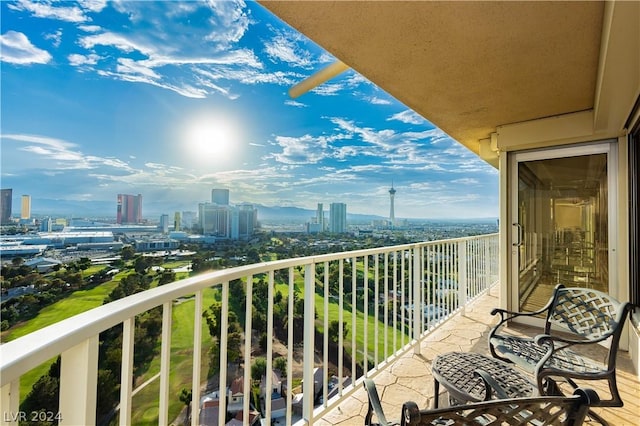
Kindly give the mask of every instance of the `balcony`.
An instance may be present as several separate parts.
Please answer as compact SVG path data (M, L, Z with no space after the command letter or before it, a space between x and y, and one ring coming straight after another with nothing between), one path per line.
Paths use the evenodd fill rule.
M362 377L372 377L380 388L384 407L395 415L404 400L411 399L426 407L434 397L429 363L437 354L453 350L487 352L486 335L494 319L488 314L498 303L498 234L346 252L268 262L211 272L138 293L52 325L0 346L0 378L3 424L18 424L20 413L20 381L33 375L32 370L61 356L59 398L59 424L89 426L105 419L97 419L100 334L116 326L122 337L118 407L110 417L112 425L182 423L179 389L192 389L191 424L226 424L233 415L247 425L259 410L267 423L306 424L362 424L367 400L361 387ZM158 307L162 308L161 336L157 345L157 356L147 372L134 378L135 330L139 315ZM623 353L619 362L619 381L625 402L624 408L602 411L613 424L629 424L638 413L639 387L628 356ZM265 359L265 373L275 370L280 358L287 360L281 375L264 374L261 383L252 376L252 367L257 357ZM218 335L211 337L202 313L215 301L219 303ZM242 344L232 351L233 337L229 330L238 316L244 343L252 336L252 344ZM253 325L256 300L265 305L264 324ZM190 333L186 348L171 338L187 329ZM256 394L273 396L252 398L239 389L254 389ZM221 349L214 357L208 355L214 340ZM185 322L185 307L191 310ZM259 333L264 333L261 346Z

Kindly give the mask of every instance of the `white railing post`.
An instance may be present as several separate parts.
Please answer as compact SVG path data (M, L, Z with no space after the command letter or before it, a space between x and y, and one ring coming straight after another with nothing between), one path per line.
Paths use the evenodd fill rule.
M292 424L292 406L293 386L292 382L293 376L293 357L294 337L293 333L294 329L294 289L295 285L294 274L294 268L290 267L288 271L288 284L287 331L288 346L287 355L287 407L286 424L288 425ZM248 414L243 421L245 425L248 425ZM247 315L250 315L249 311L247 311ZM249 365L249 363L245 363L245 365ZM248 385L245 389L249 389Z
M270 269L268 276L268 293L267 297L268 301L267 308L267 341L266 356L265 397L265 419L267 425L271 425L272 404L273 382L273 332L274 328L273 324L274 302L274 289L275 285L274 280L274 271Z
M303 416L308 424L313 424L314 377L313 377L315 353L315 311L314 307L315 289L315 263L305 265L305 270L304 281L305 285L304 290L304 340L303 363ZM353 272L355 275L355 267Z
M420 263L420 247L416 244L413 249L413 275L412 279L413 283L413 289L412 293L413 299L411 302L413 306L413 338L415 342L414 349L414 354L420 354L421 317L419 316L423 315L423 307L421 303L421 296L420 286L421 279L420 275L421 270Z
M169 405L169 377L170 369L171 347L172 325L173 301L163 303L162 319L163 318L161 334L162 338L160 354L160 378L159 401L159 424L169 424L169 417L168 413ZM198 411L191 410L192 415ZM195 406L192 399L192 408Z
M243 391L246 396L243 399L243 419L247 419L249 415L250 403L249 393L251 388L251 378L250 371L251 361L252 317L253 305L252 301L253 295L253 275L249 275L246 280L245 318L245 334L244 357L244 362ZM288 347L292 347L290 343ZM248 421L244 423L247 424Z
M120 403L119 408L119 424L122 426L131 425L131 403L133 387L133 368L134 346L135 316L124 321L123 324L121 374Z
M59 412L61 417L60 425L83 425L87 426L96 424L97 379L98 363L98 351L99 343L98 334L90 337L81 343L63 352L61 358L60 387L60 395Z
M202 328L203 300L203 292L202 290L195 293L194 314L194 323L193 352L192 357L193 361L192 370L192 382L191 425L196 426L200 425L199 416L201 389L200 383L201 369Z
M0 405L2 414L1 423L2 426L9 425L19 425L18 420L27 420L25 419L20 419L19 404L20 389L19 391L20 384L18 379L9 383L2 387L0 397Z
M462 315L465 315L466 311L467 295L467 240L463 240L458 242L458 291L459 289L458 300L459 306L463 307L462 308Z
M229 295L229 281L222 282L222 287L220 337L219 345L220 349L220 353L219 360L220 364L219 377L219 407L225 408L219 410L219 424L224 424L226 420L227 394L227 369L228 365L227 358L228 336Z

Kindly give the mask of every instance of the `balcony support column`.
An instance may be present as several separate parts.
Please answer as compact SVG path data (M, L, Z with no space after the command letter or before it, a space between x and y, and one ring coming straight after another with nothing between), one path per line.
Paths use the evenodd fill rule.
M305 270L304 281L305 285L304 290L304 333L303 370L303 417L308 424L313 424L314 381L314 363L315 355L314 351L315 333L315 310L314 306L315 290L315 263L305 265Z
M98 362L98 348L99 342L98 333L79 344L63 352L61 356L60 389L59 401L60 425L96 425L97 380Z

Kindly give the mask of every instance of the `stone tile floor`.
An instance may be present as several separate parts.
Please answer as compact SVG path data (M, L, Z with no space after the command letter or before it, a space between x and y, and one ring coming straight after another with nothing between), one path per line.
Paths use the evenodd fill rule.
M384 411L388 419L398 419L403 403L408 400L416 402L420 407L429 408L433 403L433 379L431 375L431 363L438 354L453 351L470 351L489 355L487 339L491 326L497 323L497 317L490 316L490 311L499 304L496 295L486 294L467 307L464 314L456 316L439 327L421 343L419 355L411 350L389 367L371 376L376 384ZM634 371L628 352L619 351L617 366L618 387L622 395L624 406L620 408L598 408L594 410L607 420L611 426L625 426L640 425L640 380ZM367 407L367 397L364 389L360 388L336 408L314 423L321 426L332 425L363 425ZM530 335L539 334L539 329L523 326L513 326L509 329ZM607 395L607 386L596 386L594 382L589 382L589 386L593 387L602 395ZM440 406L446 406L448 397L445 391L440 387ZM600 425L596 421L588 420L587 425ZM606 349L598 347L597 351L601 349L603 354ZM494 288L490 291L494 294L498 291Z

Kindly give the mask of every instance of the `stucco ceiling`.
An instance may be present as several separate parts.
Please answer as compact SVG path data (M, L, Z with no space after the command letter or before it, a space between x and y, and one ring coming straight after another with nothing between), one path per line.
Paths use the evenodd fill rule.
M340 60L433 123L474 152L479 153L479 140L488 138L497 126L593 108L598 66L604 7L604 2L552 2L366 1L267 1L259 2L290 25L313 40Z

